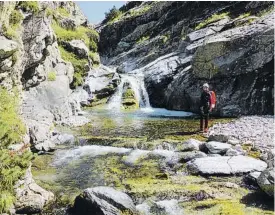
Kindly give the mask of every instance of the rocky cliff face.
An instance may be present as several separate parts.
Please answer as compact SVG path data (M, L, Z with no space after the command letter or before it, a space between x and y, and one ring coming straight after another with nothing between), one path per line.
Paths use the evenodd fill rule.
M96 33L85 17L75 3L69 2L0 2L0 87L10 91L15 88L18 90L21 100L21 115L26 125L27 131L26 137L23 141L25 145L30 143L32 151L49 151L55 148L53 133L55 124L66 124L72 126L77 126L89 122L85 117L79 116L81 99L87 100L88 96L87 92L81 88L74 90L84 79L84 70L81 69L86 66L87 73L97 61L92 56L96 55L97 43L96 38ZM52 193L46 191L34 183L29 169L25 177L19 183L16 189L16 197L15 212L26 214L39 213L45 204L54 198ZM93 43L94 52L92 54L90 46L82 41ZM1 213L7 209L0 206ZM0 201L4 197L0 191ZM80 92L85 98L77 96ZM81 68L77 68L80 64ZM1 145L0 149L4 149Z
M99 28L100 32L100 51L105 64L119 67L118 72L136 72L144 73L146 85L152 106L157 107L164 107L170 109L192 111L197 112L202 83L208 82L217 95L217 107L214 113L221 116L234 116L242 114L248 115L253 114L272 114L274 106L273 102L274 94L273 84L274 78L274 14L273 2L144 2L131 3L122 8L114 20L105 20Z

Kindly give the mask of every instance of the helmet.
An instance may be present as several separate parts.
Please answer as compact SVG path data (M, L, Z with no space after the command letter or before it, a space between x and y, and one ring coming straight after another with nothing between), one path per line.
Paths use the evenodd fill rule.
M203 83L203 87L209 88L209 86L206 82L204 85Z

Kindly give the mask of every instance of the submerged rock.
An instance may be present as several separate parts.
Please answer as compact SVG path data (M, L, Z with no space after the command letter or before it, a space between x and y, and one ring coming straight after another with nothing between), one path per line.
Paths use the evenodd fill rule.
M73 144L75 142L75 138L74 135L70 134L69 134L63 133L65 134L58 134L52 137L52 141L57 145L62 144Z
M262 171L266 169L267 165L265 162L250 157L242 156L235 156L231 157L227 156L222 156L220 157L215 157L197 158L193 160L188 162L187 165L188 169L193 173L197 174L214 175L222 175L239 174L246 173L254 171Z
M128 212L128 214L132 214L136 212L135 206L131 198L126 194L120 191L118 191L110 187L105 187L101 187L89 188L85 190L82 194L76 197L74 205L72 210L75 214L82 215L89 215L93 214L100 215L119 215L123 212Z
M122 100L122 105L124 109L135 109L139 108L139 102L136 97L135 94L134 90L132 89L130 84L126 82L123 87Z

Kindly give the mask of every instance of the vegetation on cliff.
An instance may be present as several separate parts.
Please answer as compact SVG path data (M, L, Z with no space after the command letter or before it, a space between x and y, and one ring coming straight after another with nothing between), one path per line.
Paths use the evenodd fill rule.
M25 173L26 168L29 167L31 161L33 157L33 154L25 148L23 148L19 151L12 151L8 150L8 147L13 144L18 143L22 141L22 137L25 133L26 129L19 115L19 103L18 94L15 90L11 93L4 88L0 88L0 143L1 141L0 150L0 213L7 212L13 203L15 199L15 195L13 187L20 177L22 177Z
M76 27L75 29L71 29L63 27L59 24L60 20L58 20L54 15L54 19L52 22L52 27L54 31L57 36L58 43L62 58L66 61L68 61L72 63L75 70L74 76L74 80L72 86L75 87L81 85L85 76L86 72L84 68L89 62L88 58L81 58L73 53L65 49L61 46L62 41L81 40L83 41L90 51L89 57L92 61L94 65L98 65L100 61L96 56L98 55L97 52L98 48L97 45L99 37L98 33L93 29L87 27L81 26ZM61 13L64 14L64 12Z

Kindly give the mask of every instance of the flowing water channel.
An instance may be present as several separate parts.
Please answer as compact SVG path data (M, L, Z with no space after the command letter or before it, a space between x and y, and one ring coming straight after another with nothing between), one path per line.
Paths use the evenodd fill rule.
M55 193L57 200L55 204L49 208L45 214L67 214L66 207L73 204L74 198L86 188L98 186L110 186L123 191L130 195L141 214L168 214L159 212L159 208L164 208L170 215L189 214L218 214L225 207L235 207L239 210L245 203L238 203L250 192L245 188L226 187L222 185L229 181L240 184L241 177L222 178L214 177L207 178L189 175L185 163L178 161L177 151L185 140L192 138L206 140L203 136L197 133L199 126L199 121L194 114L181 111L170 111L165 109L151 108L146 90L141 79L125 75L117 91L105 108L97 109L86 109L86 116L92 120L88 125L78 128L60 128L60 132L73 134L75 138L74 142L58 146L56 151L50 154L38 156L33 163L32 172L37 183L46 189ZM120 105L123 85L126 81L130 83L135 92L135 96L140 100L140 109L131 111L120 111ZM201 192L211 193L221 199L217 201L208 200L200 202L202 209L198 209L200 205L193 203L197 195L205 195ZM212 119L210 124L217 122L228 121L228 119ZM256 212L253 208L248 207L247 212ZM262 207L269 213L270 208ZM261 214L263 210L260 211L254 214ZM154 207L150 208L153 203Z

